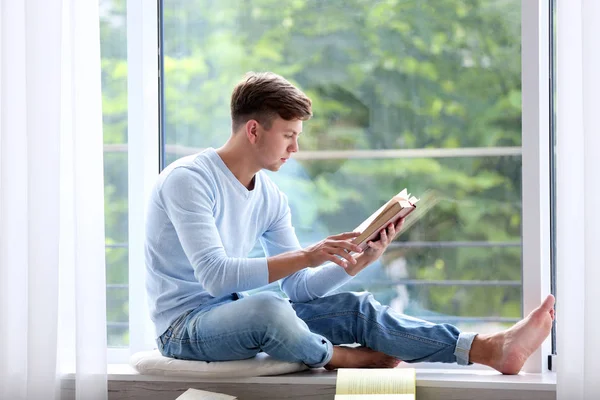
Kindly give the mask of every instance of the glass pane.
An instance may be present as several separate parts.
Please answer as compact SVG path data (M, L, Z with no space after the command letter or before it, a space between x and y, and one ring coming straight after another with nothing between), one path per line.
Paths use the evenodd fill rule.
M292 211L292 219L301 243L307 245L328 235L353 229L405 184L417 193L427 193L424 214L410 226L379 262L370 266L341 290L371 290L378 300L408 314L419 316L434 315L461 322L452 317L485 317L497 322L515 320L521 317L521 161L519 156L501 157L336 160L332 161L291 160L277 173L268 172L272 179L287 193ZM491 329L486 319L474 321L480 325L474 326L469 318L464 319L472 324L468 327L483 332ZM406 300L394 294L401 288ZM258 246L254 255L263 254Z
M294 224L303 245L355 227L368 215L405 186L417 196L429 193L435 199L433 207L402 235L381 261L362 273L346 287L374 290L377 299L411 315L436 317L487 332L521 317L521 130L520 1L361 1L302 1L281 3L268 0L247 2L198 0L164 0L164 126L166 163L204 148L220 146L230 135L229 101L232 88L247 70L277 72L299 86L313 101L314 118L305 123L298 156L272 176L290 199ZM381 152L398 149L458 149L455 157L406 158ZM363 150L361 158L340 157L339 150ZM460 148L482 148L466 158ZM495 150L496 156L489 156L484 150Z
M105 207L107 303L107 324L108 346L128 346L128 255L127 251L128 233L128 177L127 140L127 53L126 26L126 2L117 0L100 0L100 19L102 78L104 150Z

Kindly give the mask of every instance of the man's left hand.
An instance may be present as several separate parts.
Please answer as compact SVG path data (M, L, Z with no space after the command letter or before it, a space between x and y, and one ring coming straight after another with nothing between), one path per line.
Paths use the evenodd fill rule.
M363 269L378 259L382 255L389 245L396 237L399 234L404 223L404 218L402 218L395 224L389 224L386 228L381 230L379 237L380 240L367 242L367 247L356 258L357 264L349 266L346 270L347 274L354 276Z

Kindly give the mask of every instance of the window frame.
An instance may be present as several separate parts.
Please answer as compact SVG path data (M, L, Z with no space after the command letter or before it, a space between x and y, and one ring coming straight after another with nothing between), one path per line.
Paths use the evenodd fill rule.
M539 0L535 1L521 0L521 23L522 29L521 41L522 83L522 249L523 315L526 315L537 307L550 291L550 252L551 248L550 227L550 96L549 86L550 66L550 33L549 29L550 7L549 0ZM547 355L551 354L551 337L527 360L523 372L536 373L547 371Z
M129 294L129 346L125 348L107 348L108 363L127 363L130 355L139 351L148 350L156 347L153 335L154 330L149 314L146 298L144 280L139 278L145 276L144 244L144 224L148 198L159 170L159 66L157 57L158 51L158 1L127 0L127 19L128 113L128 228L129 264L128 268Z
M144 221L147 199L160 167L160 97L161 88L159 62L161 55L159 17L162 1L127 0L128 123L129 265L129 348L107 348L109 363L126 363L132 353L156 347L145 295L144 277ZM549 85L550 57L549 51L550 39L549 23L550 13L549 0L521 0L522 124L522 258L523 316L533 310L550 291L550 139ZM550 337L530 358L524 366L523 372L538 373L547 370L547 355L552 353ZM439 369L439 364L431 364Z

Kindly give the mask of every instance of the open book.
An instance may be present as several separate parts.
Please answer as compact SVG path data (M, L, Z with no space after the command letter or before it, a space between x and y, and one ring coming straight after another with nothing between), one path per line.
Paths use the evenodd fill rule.
M357 369L343 368L337 370L336 394L334 400L415 400L416 392L416 372L414 368L367 369Z
M391 223L395 224L399 219L405 217L416 209L416 203L420 200L415 197L410 195L406 189L404 189L393 197L385 204L376 211L357 227L354 231L362 234L355 238L353 243L358 245L361 249L365 249L369 241L378 239L379 234L381 230Z

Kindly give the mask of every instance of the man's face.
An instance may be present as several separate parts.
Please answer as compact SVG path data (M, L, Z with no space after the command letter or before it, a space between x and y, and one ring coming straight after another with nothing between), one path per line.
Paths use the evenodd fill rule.
M298 137L302 131L302 120L297 120L287 121L277 116L273 121L269 130L265 130L263 125L258 124L257 131L257 139L256 146L258 162L262 168L272 171L278 171L281 167L291 156L291 155L299 150L298 143Z

